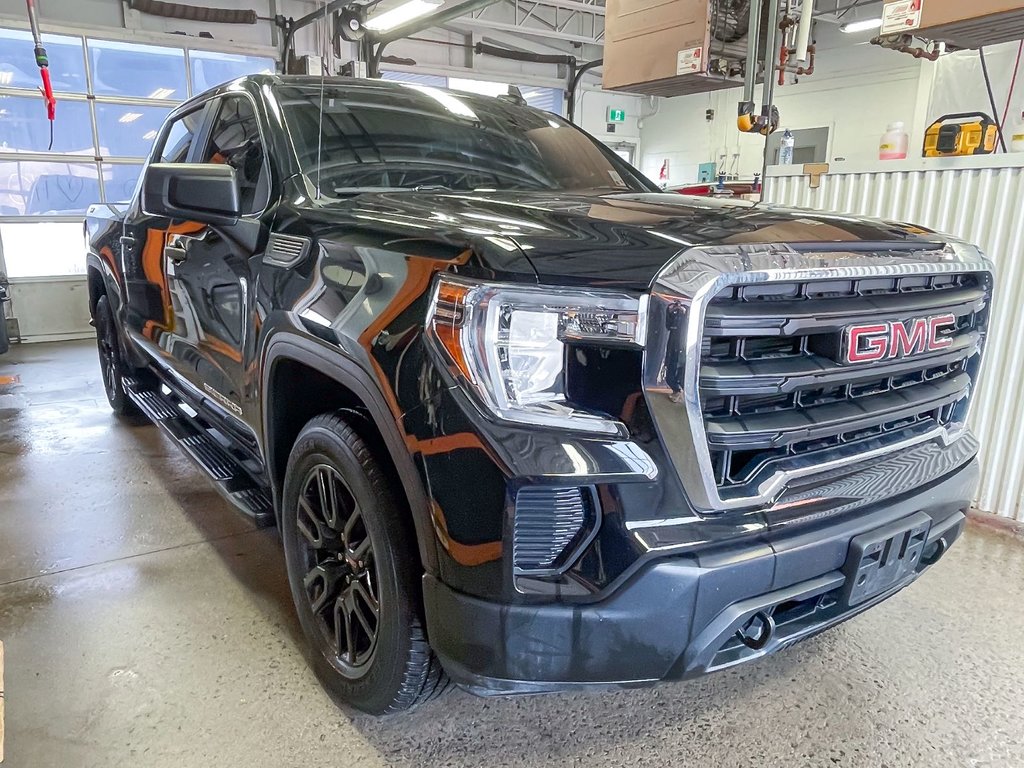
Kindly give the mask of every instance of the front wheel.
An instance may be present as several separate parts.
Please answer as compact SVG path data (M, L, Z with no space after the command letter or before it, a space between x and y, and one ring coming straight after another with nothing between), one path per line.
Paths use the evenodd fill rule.
M128 396L123 383L123 378L126 373L112 311L107 297L103 296L98 300L94 316L97 335L97 343L103 383L107 399L112 409L118 416L133 417L138 416L140 412Z
M419 587L420 568L409 519L390 489L381 468L366 445L346 421L337 415L322 415L311 420L300 433L289 458L282 498L282 531L289 581L299 619L312 651L313 667L327 690L338 699L370 714L384 714L408 709L443 692L448 682L424 635Z

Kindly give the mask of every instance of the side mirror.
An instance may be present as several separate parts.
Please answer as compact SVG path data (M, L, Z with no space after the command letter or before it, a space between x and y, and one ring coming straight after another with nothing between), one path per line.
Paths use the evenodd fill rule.
M175 219L181 219L214 225L234 225L241 215L240 193L233 167L222 164L171 163L159 163L148 166L143 183L141 197L142 210L145 214Z

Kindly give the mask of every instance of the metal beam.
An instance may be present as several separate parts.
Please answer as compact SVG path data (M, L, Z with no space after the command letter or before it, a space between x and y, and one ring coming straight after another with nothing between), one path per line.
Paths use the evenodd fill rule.
M289 25L292 32L309 25L315 21L327 18L333 13L353 4L356 0L333 0L324 7L314 11L294 21Z
M606 16L606 11L605 6L582 2L575 0L527 0L530 2L535 2L540 5L602 16Z
M371 42L384 44L416 34L427 29L440 26L478 10L494 4L500 0L467 0L459 4L443 8L437 12L411 21L393 29L382 32L368 31L368 38Z
M587 44L600 44L596 37L543 29L538 27L524 26L473 18L459 18L452 21L452 24L471 29L512 32L522 35L528 35L543 38Z
M535 53L556 54L571 54L575 55L579 53L558 41L551 40L545 41L530 39L522 35L514 35L494 30L490 30L485 33L477 33L480 40L503 46L509 49ZM465 30L454 29L459 22L453 22L445 27L458 34L472 34Z

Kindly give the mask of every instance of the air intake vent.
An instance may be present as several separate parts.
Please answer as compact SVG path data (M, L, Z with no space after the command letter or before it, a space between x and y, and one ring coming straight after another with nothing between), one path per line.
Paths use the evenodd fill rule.
M265 264L281 267L291 267L298 263L305 257L310 245L310 240L304 237L274 233L270 237L263 260Z
M597 530L597 508L591 488L575 488L526 487L518 491L515 504L513 541L513 558L516 572L540 575L560 573L570 566L578 553L591 541Z

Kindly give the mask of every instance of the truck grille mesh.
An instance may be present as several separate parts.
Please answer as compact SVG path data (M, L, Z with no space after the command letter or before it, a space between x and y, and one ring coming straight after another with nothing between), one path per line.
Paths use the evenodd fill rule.
M748 491L766 475L799 464L828 461L839 448L847 454L861 442L872 447L899 442L928 429L963 421L977 371L989 308L988 275L965 273L738 285L728 287L711 300L705 313L699 384L701 405L716 484L724 496ZM947 333L951 343L946 349L882 362L850 364L841 361L843 330L851 325L888 321L897 322L949 313L957 319Z

